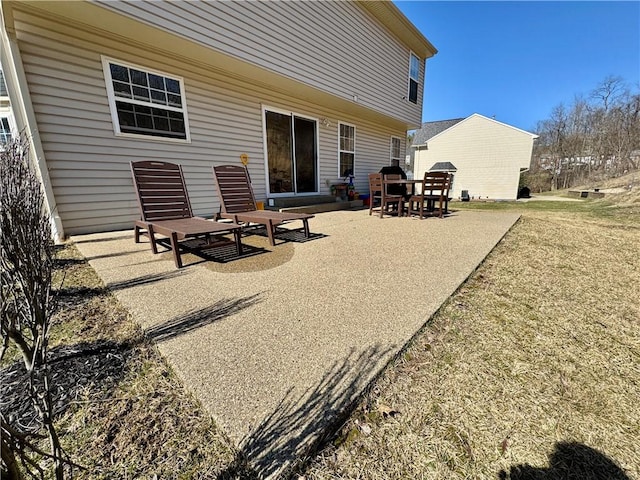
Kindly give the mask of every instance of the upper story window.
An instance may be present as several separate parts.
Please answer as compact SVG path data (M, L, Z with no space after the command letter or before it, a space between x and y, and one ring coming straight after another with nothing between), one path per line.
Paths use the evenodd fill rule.
M110 59L103 58L103 65L115 134L130 134L138 136L147 136L190 141L184 87L182 79Z
M339 123L339 175L343 178L354 174L355 150L355 126L350 125L343 123Z
M420 64L420 60L415 54L411 53L410 55L409 78L409 82L408 99L413 103L417 103L418 99L418 88L419 82Z
M5 80L3 71L1 69L0 72L0 97L7 97L8 93Z
M0 117L0 148L6 144L12 137L12 132L11 123L8 117Z
M394 160L401 164L401 139L397 137L391 137L391 152L390 156L391 164L394 164Z

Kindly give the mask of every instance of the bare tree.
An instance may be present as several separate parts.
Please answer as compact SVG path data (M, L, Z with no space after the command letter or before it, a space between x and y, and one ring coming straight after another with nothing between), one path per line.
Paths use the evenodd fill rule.
M52 279L54 255L54 247L49 216L45 209L44 195L39 178L29 158L27 140L23 136L6 144L0 155L0 243L1 247L0 264L1 289L0 330L2 341L0 356L1 360L10 342L14 343L21 353L27 371L30 396L49 439L50 452L44 456L53 459L55 478L59 480L64 476L64 456L54 424L49 368L47 354L52 315L55 303L52 293ZM2 417L2 458L6 475L21 479L16 460L17 453L26 472L33 476L44 476L44 470L28 455L28 451L42 457L42 452L24 435L12 428L3 412Z
M550 189L567 188L586 181L604 177L620 175L640 168L637 153L640 149L640 91L632 92L620 77L611 76L606 78L592 91L587 99L580 96L575 97L572 104L567 107L563 104L556 106L552 111L549 119L539 122L537 128L539 138L535 146L532 161L532 170L546 171L551 175Z
M607 76L591 93L591 97L601 103L602 107L606 113L612 104L616 102L620 95L625 91L626 87L623 78L619 76Z

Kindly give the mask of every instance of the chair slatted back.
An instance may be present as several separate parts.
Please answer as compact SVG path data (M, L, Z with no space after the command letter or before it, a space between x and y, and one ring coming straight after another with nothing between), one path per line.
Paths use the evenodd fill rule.
M172 163L159 161L140 161L131 163L132 175L137 194L141 217L143 221L169 220L193 217L181 166Z
M382 174L378 173L370 173L368 177L369 179L369 184L370 194L372 198L375 196L380 196L383 191L383 178Z
M424 195L435 195L448 196L450 185L451 175L445 172L425 172L424 178L422 184L422 191Z
M402 179L402 176L399 174L388 174L384 175L384 180L393 180L393 181ZM384 192L385 196L390 195L389 190L389 185L385 185L385 189ZM397 192L394 190L391 195L397 195Z
M231 165L213 166L214 177L220 199L222 213L239 213L257 210L255 198L246 167Z

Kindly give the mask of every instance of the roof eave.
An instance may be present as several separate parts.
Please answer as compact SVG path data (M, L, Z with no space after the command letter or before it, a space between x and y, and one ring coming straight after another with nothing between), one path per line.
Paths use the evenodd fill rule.
M432 57L438 52L434 46L400 10L390 0L377 1L357 0L361 6L375 17L397 37L404 43L411 48L414 53L425 59Z

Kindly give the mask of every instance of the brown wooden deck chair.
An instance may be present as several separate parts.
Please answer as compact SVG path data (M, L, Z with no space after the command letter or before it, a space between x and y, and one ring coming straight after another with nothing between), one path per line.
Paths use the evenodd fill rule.
M392 195L387 193L387 189L383 182L383 174L379 173L371 173L369 176L370 202L369 216L373 212L375 200L380 202L380 218L382 218L385 212L389 213L389 207L396 203L398 215L402 215L404 196L402 195ZM399 180L401 176L393 174L386 177L392 179Z
M276 226L298 220L302 221L305 237L310 237L308 221L315 216L308 214L299 214L257 209L254 193L249 179L247 170L242 166L230 165L213 166L213 172L221 207L220 216L239 224L259 224L264 225L271 245L275 245Z
M211 242L211 236L233 232L238 255L242 255L241 226L232 223L224 224L193 216L181 166L166 162L154 161L131 162L132 175L137 194L141 218L134 223L135 242L139 243L141 234L149 237L153 254L158 253L155 235L159 234L170 238L176 268L182 268L180 240L202 237L206 238L206 243L197 247L199 249L228 244L228 241Z
M424 216L425 211L431 214L435 211L435 205L438 201L438 216L442 218L448 206L448 197L451 184L451 174L444 172L425 172L423 180L421 193L412 196L409 200L408 215L417 214L421 220Z

